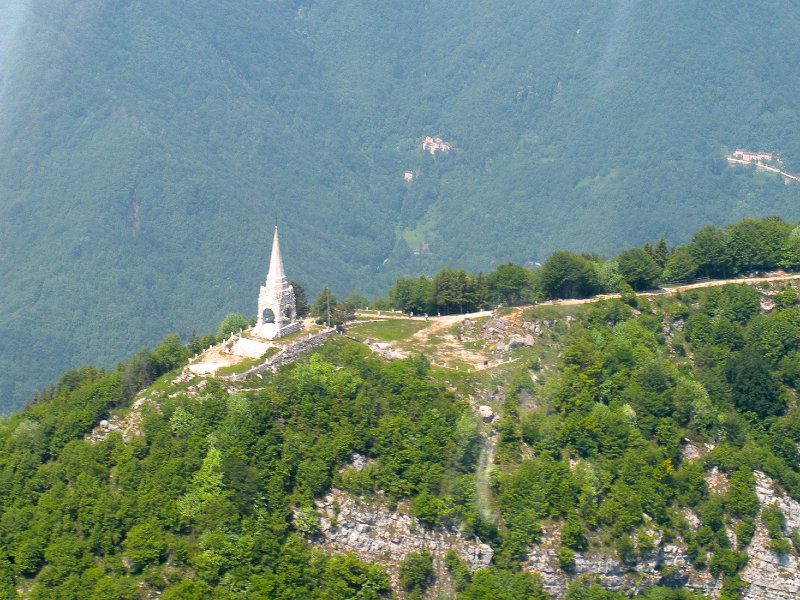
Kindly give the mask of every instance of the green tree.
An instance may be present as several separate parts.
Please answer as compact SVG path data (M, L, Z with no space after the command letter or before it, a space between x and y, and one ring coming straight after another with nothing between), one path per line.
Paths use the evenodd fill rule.
M433 310L432 291L432 281L424 276L420 276L417 280L409 277L402 277L397 279L389 291L388 295L390 304L393 308L407 313L412 312L419 314Z
M105 576L98 580L92 591L91 600L136 600L139 596L136 581L130 578L125 578Z
M664 281L684 281L692 279L697 275L698 265L691 253L685 246L674 250L670 255L665 264L663 275Z
M587 259L565 251L560 251L552 254L545 262L537 274L538 284L544 295L548 298L583 298L598 293L601 289L598 275L594 267Z
M420 595L430 586L434 579L433 562L433 557L429 550L425 549L418 552L409 552L400 564L399 571L399 577L401 585L406 591L415 592Z
M666 266L667 259L671 255L665 239L663 235L659 237L659 238L655 246L649 254L650 254L656 264L662 269Z
M529 573L516 573L491 567L476 570L473 574L471 582L467 585L463 593L458 596L459 600L549 600L550 596L542 589L541 580L537 577Z
M459 592L463 591L471 579L471 574L469 569L465 563L460 558L454 549L450 548L447 552L444 561L446 567L453 578L456 591Z
M557 550L557 558L559 562L559 566L566 572L572 572L575 568L575 564L574 552L569 548L562 546Z
M531 272L523 267L509 263L500 266L486 278L489 300L494 304L500 303L512 306L530 302L533 282Z
M751 219L747 219L729 226L727 230L728 246L731 254L734 273L744 273L756 269L762 269L769 266L769 245L765 235L764 229L759 222Z
M348 303L358 310L361 309L366 309L368 305L367 299L362 295L355 292L351 292L344 301L344 302Z
M337 305L331 316L331 325L336 326L342 325L355 319L357 306L349 300L347 300L337 304Z
M724 286L710 289L701 301L701 308L707 314L714 316L723 316L743 324L747 323L760 309L760 300L757 290L750 286L746 285L729 284Z
M327 286L325 286L314 303L311 308L311 314L316 320L317 324L327 324L334 325L333 316L336 310L338 303L336 297Z
M323 589L322 598L333 600L337 598L354 598L366 600L377 600L388 596L391 590L389 578L384 568L378 565L372 565L366 564L349 555L333 555L326 563L321 583Z
M237 313L229 313L223 320L218 328L217 339L221 341L228 338L233 333L237 333L241 330L249 328L252 324L248 319Z
M307 298L305 288L298 282L293 280L289 282L293 289L295 297L296 311L297 317L301 319L304 318L310 314L310 307Z
M150 564L157 564L165 558L167 549L163 530L153 519L147 522L135 525L129 531L123 544L124 549L132 568L137 573Z
M214 596L214 590L207 584L200 581L184 580L166 589L161 596L162 600L204 600Z
M785 411L786 401L778 384L770 373L770 364L759 354L749 348L733 356L727 363L726 372L727 379L732 391L735 404L738 409L755 413L758 417L763 418L780 415Z
M724 232L713 226L709 225L700 230L693 236L692 241L688 248L698 267L698 275L709 277L726 277L732 275L733 259L729 250L727 238Z
M800 266L800 226L794 227L786 238L781 249L781 257L778 265L791 270L797 270Z
M662 274L662 269L646 251L637 248L621 252L617 258L619 272L622 279L628 283L633 289L638 291L646 289L652 289L660 279Z
M463 270L441 269L434 277L432 284L432 295L433 303L437 311L447 314L456 312L461 313L474 309L475 291L474 279Z
M747 329L749 344L756 350L768 361L773 365L777 365L780 360L791 351L797 349L800 344L800 313L795 309L786 309L766 315L758 315L751 320Z
M206 515L212 523L216 518L224 516L219 510L228 494L223 481L222 462L222 454L218 448L211 446L208 450L200 468L193 476L190 488L183 496L178 499L177 505L179 512L184 518L195 521L202 520Z
M393 308L400 311L407 312L416 308L414 305L415 290L417 283L413 278L407 277L401 277L396 280L390 289L388 295L388 301Z
M586 530L579 517L573 514L568 517L564 524L561 535L561 543L567 547L577 551L584 551L588 546Z
M153 379L178 367L183 365L188 357L188 350L182 345L178 334L169 334L162 341L150 354L148 358L148 368L150 375Z
M780 288L780 290L773 297L777 306L780 308L795 308L800 302L800 297L794 287L790 284L786 284Z

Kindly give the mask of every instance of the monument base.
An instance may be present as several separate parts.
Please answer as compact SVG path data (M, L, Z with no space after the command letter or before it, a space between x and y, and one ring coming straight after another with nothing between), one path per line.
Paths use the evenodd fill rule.
M301 330L303 325L302 321L295 321L283 325L279 325L275 323L264 323L260 325L257 325L249 332L254 336L262 339L273 340Z

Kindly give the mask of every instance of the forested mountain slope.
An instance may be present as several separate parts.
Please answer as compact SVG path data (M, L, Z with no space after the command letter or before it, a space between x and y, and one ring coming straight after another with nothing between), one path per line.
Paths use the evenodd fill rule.
M755 286L732 285L665 296L604 300L583 305L510 308L436 329L429 319L391 318L351 327L349 334L372 345L339 336L279 372L237 381L194 376L183 368L194 350L172 336L109 372L88 368L67 372L55 386L0 423L0 592L5 597L98 599L274 598L363 599L441 597L462 600L619 600L634 596L657 600L792 598L800 583L797 567L800 550L800 417L796 392L800 377L800 315L796 283ZM476 371L431 365L424 335L428 327L437 352L448 346L455 361L465 349L486 354L488 367ZM377 355L392 344L407 350L409 357L388 362ZM532 341L512 344L522 334Z
M576 2L463 2L455 12L448 2L264 2L253 0L214 3L58 0L28 0L6 20L15 31L0 60L0 393L6 403L17 403L65 367L98 360L113 362L168 330L206 328L230 310L251 313L259 278L263 277L269 229L277 215L283 225L287 271L314 292L328 282L336 290L381 291L397 274L429 272L449 263L484 271L504 261L542 261L555 247L609 252L665 234L671 243L686 242L687 226L771 214L797 219L800 188L775 177L725 165L724 153L739 146L781 153L787 172L800 172L800 143L796 138L800 8L779 3L728 2L711 6L682 1L666 5L620 0L610 6ZM441 135L454 149L432 157L420 150L424 135ZM405 184L403 170L415 171L419 178Z

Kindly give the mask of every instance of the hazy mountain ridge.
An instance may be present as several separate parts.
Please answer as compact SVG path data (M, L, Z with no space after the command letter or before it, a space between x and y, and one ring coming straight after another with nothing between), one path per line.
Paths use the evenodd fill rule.
M800 163L796 91L800 11L793 7L743 2L705 8L682 2L666 8L626 0L609 7L511 1L491 7L468 1L455 11L446 3L237 2L209 5L63 0L56 3L33 2L19 30L14 71L3 76L8 92L0 109L0 289L3 395L19 401L64 367L104 358L111 363L170 329L210 326L230 310L252 313L257 284L265 269L268 231L276 215L283 225L287 270L314 291L326 283L341 291L378 292L396 276L457 264L478 272L508 260L524 263L541 260L558 247L610 252L664 234L676 244L700 224L774 213L797 219L800 187L725 165L722 151L739 145L781 152L791 173ZM450 155L430 157L418 147L427 134L440 134L454 145ZM19 377L19 366L28 361L54 369ZM419 171L419 180L403 184L404 169Z

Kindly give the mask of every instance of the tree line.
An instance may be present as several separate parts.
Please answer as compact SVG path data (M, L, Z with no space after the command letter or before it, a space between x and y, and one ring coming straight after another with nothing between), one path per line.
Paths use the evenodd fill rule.
M610 259L594 253L555 252L542 264L533 269L511 263L500 265L493 272L472 274L463 269L443 268L434 275L405 276L396 279L385 297L369 300L355 292L340 301L327 285L310 305L306 299L305 288L293 280L299 318L312 315L319 324L340 325L354 318L356 310L370 307L381 310L396 310L411 314L445 315L479 311L500 305L517 306L555 299L585 298L604 293L627 293L657 288L660 284L689 282L701 278L727 278L777 269L800 270L800 226L773 216L759 220L747 219L723 228L708 225L696 232L689 243L670 248L662 235L655 243L625 250ZM218 338L253 324L240 315L230 315L221 327Z
M386 297L373 300L374 308L418 314L452 314L476 311L499 305L524 305L551 299L586 298L600 293L640 291L657 288L660 284L692 281L699 278L726 278L777 269L800 269L800 226L773 216L759 220L747 219L723 228L709 225L697 231L689 243L670 248L662 235L655 243L625 250L610 259L593 253L555 252L542 264L533 269L511 263L500 265L494 272L471 274L462 269L442 268L434 276L401 277L394 281ZM326 288L310 311L319 316L331 300L330 291ZM365 298L351 295L346 304L352 310L366 306Z

